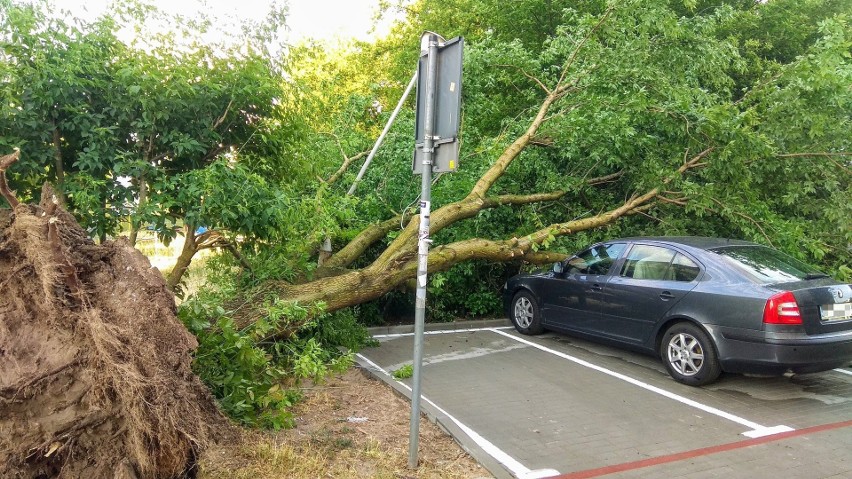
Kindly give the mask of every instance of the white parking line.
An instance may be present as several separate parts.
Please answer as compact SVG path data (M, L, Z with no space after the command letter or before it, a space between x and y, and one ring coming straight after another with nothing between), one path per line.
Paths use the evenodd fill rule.
M531 470L509 455L500 449L492 443L467 426L429 399L421 394L421 400L429 404L447 418L454 423L483 450L506 468L516 477L520 479L532 479L548 477L559 475L558 471L550 469L542 470ZM355 355L368 365L391 381L395 381L389 373L374 362L361 354ZM410 392L413 390L403 382L396 382ZM477 330L491 330L497 332L495 328L485 328ZM464 330L457 330L454 332L460 332Z
M717 416L721 417L752 429L741 434L751 438L761 437L794 430L794 429L783 425L768 427L698 402L635 379L630 377L558 351L551 349L536 343L493 328L490 328L493 332L568 360L585 367L598 371L668 398Z
M833 369L833 371L841 373L848 375L852 375L852 371L838 368L839 369Z
M504 327L494 327L472 328L448 330L427 331L423 333L426 335L452 334L455 333L468 332L487 331L509 329L515 329L511 326L506 326ZM373 335L372 337L377 339L388 338L393 338L411 336L415 334L413 333L401 333L385 334Z

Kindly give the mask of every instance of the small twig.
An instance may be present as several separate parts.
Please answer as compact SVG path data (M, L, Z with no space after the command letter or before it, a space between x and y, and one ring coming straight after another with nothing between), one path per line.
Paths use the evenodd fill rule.
M547 94L550 95L551 91L543 82L533 75L530 74L520 67L514 65L502 64L498 64L497 67L508 68L513 68L519 70L524 76L533 81Z
M750 222L759 229L761 233L768 242L770 246L775 247L772 241L761 225L753 218L745 214L738 211L731 211L736 215L742 217ZM719 200L713 197L707 197L712 201L724 209L726 205Z
M322 134L330 136L335 139L341 154L344 160L339 169L327 180L322 180L320 177L320 181L327 184L333 184L339 179L348 168L353 161L355 161L368 154L370 150L363 151L351 157L347 156L340 140L338 136L331 132L319 132Z
M614 3L603 14L598 22L581 41L572 53L567 63L563 68L560 78L557 84L557 90L563 82L570 68L573 64L579 52L590 38L607 19L611 14L615 7Z
M678 198L674 199L665 197L666 196L658 195L657 194L657 198L662 201L666 203L674 204L680 206L686 206L687 202L685 198Z
M778 154L775 156L784 158L793 157L841 157L852 156L852 153L840 152L802 152L798 153L794 153Z

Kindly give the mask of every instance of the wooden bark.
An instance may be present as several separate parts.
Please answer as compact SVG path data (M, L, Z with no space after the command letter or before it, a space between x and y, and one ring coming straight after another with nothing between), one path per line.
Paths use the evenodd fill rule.
M180 282L183 276L190 265L192 260L198 249L196 238L194 231L194 227L190 225L185 225L184 228L185 239L183 247L174 267L166 278L167 286L173 291Z
M53 138L54 148L54 161L56 189L56 195L58 200L63 207L65 206L65 181L64 164L61 149L61 136L58 128L54 122Z
M137 210L142 210L147 202L148 192L148 186L146 178L144 176L140 176L138 180L139 186L139 202L137 206ZM129 241L131 246L135 247L137 240L139 230L145 225L139 224L131 224L131 229L129 237Z

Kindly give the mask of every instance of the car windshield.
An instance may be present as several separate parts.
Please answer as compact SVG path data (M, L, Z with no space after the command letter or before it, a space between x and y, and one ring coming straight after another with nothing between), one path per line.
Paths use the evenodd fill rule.
M729 262L737 266L754 277L757 281L767 284L804 280L824 276L821 272L803 262L771 248L762 246L727 246L710 250L719 254Z

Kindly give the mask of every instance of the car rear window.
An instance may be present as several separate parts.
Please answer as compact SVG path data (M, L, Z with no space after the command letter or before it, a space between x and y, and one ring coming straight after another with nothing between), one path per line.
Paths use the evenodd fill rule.
M727 246L710 250L719 254L727 261L754 277L757 281L768 284L804 280L813 275L822 275L819 271L803 262L772 248L761 246Z

